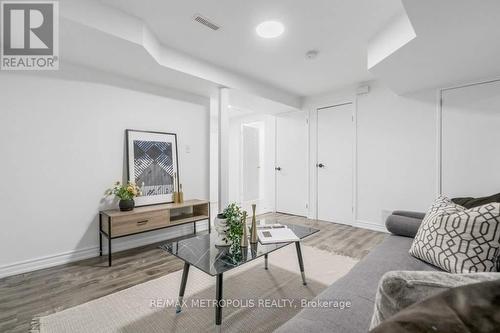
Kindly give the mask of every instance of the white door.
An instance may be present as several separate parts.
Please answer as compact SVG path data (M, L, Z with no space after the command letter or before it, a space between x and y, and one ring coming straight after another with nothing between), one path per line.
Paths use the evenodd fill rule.
M442 112L442 161L441 176L442 194L453 197L477 197L486 196L500 192L500 157L498 146L500 139L500 80L486 83L472 85L443 91Z
M276 116L276 211L295 215L306 216L307 189L307 130L305 113L301 112L295 112L282 115Z
M252 123L250 124L242 124L241 131L242 142L241 175L240 180L241 178L241 202L243 209L250 211L251 204L255 204L260 208L262 196L262 174L261 165L262 161L261 142L262 123Z
M317 217L321 220L346 224L353 224L353 203L352 199L353 177L352 173L353 163L353 104L349 103L341 105L318 109L317 114L317 162L316 166L317 174Z

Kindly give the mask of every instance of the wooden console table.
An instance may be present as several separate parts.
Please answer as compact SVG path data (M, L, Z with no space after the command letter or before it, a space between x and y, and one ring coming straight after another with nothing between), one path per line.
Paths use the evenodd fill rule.
M102 256L102 235L106 236L108 240L108 265L112 266L112 250L111 241L114 239L175 226L181 225L189 223L193 223L194 233L196 233L196 222L206 220L208 221L209 234L211 232L210 219L210 205L209 201L203 200L190 200L182 203L177 203L138 207L131 211L123 212L117 209L101 211L99 213L99 230L100 256ZM104 224L103 217L107 219Z

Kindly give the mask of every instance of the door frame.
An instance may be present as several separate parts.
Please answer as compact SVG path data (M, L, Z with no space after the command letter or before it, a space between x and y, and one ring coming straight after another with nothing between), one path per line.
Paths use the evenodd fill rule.
M335 107L347 105L352 105L352 120L351 124L352 140L352 196L351 200L352 210L352 219L349 225L353 226L357 224L357 183L358 175L357 152L357 98L353 98L352 100L347 100L329 105L320 107L318 107L313 111L314 113L315 144L311 145L315 151L312 155L315 157L310 159L309 167L313 170L314 190L310 183L310 193L314 192L314 211L312 215L317 221L319 214L318 179L318 172L317 168L318 160L319 142L318 138L319 134L318 127L318 119L319 111ZM311 128L310 124L309 128Z

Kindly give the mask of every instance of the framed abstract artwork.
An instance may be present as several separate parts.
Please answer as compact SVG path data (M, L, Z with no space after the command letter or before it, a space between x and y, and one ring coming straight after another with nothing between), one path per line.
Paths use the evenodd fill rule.
M127 168L128 180L135 183L140 189L142 194L135 199L136 206L141 206L173 202L173 192L178 190L179 181L177 143L177 139L176 134L168 133L134 130L126 129L127 147Z

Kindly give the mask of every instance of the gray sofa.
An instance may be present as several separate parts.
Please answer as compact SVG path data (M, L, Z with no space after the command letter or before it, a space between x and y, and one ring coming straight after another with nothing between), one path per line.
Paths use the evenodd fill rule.
M374 307L375 296L379 280L385 272L396 270L409 270L442 271L439 269L407 254L424 215L423 213L396 211L386 220L386 227L392 234L387 236L384 241L375 248L346 275L334 283L315 298L321 301L338 301L342 300L351 302L351 307L343 309L335 308L304 308L293 318L279 328L274 332L332 332L351 333L367 332L369 327Z

